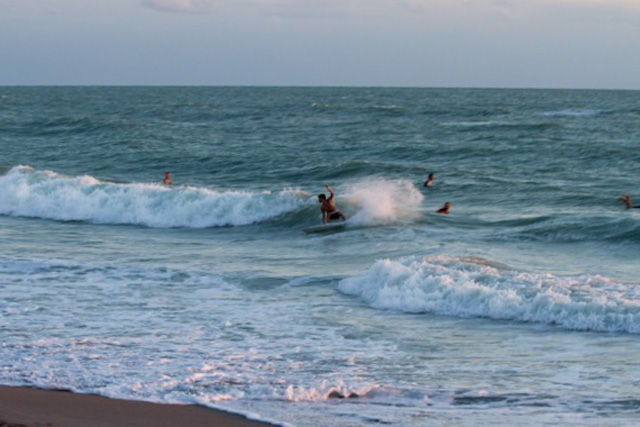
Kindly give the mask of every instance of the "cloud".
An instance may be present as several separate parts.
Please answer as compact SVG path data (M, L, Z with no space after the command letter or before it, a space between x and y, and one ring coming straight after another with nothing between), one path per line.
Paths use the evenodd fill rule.
M597 22L615 22L637 24L640 11L640 0L122 0L135 2L153 10L172 13L207 14L215 11L217 16L235 19L243 16L258 19L262 18L273 21L293 23L321 22L338 23L353 19L360 25L375 22L395 22L395 26L413 23L440 28L444 26L454 27L456 23L464 27L485 27L511 25L529 25L536 22L548 25L552 22L582 23Z
M153 9L168 12L189 13L205 11L212 7L212 2L205 0L143 0L142 4Z

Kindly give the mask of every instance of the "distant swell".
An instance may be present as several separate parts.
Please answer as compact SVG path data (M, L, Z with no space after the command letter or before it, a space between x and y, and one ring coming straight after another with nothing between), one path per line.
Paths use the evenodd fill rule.
M222 191L196 187L172 187L150 183L140 183L120 184L104 182L90 176L68 177L49 171L38 171L26 166L18 166L11 169L6 175L0 176L0 214L58 220L110 224L128 224L162 228L178 227L197 228L246 225L268 220L297 209L308 203L309 195L299 190L266 191L260 192L226 190Z
M523 273L503 270L482 259L447 257L425 257L394 261L386 259L377 262L367 271L360 275L343 280L338 287L344 293L358 296L375 308L390 309L413 313L428 313L464 317L481 317L558 325L566 329L612 332L640 333L640 287L626 284L616 283L603 277L587 275L564 277L547 274Z

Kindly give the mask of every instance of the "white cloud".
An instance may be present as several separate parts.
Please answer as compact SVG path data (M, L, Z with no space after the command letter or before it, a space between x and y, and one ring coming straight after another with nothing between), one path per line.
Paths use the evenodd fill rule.
M204 0L143 0L143 4L146 6L157 10L169 12L185 12L187 13L204 11L210 9L212 5L212 2Z

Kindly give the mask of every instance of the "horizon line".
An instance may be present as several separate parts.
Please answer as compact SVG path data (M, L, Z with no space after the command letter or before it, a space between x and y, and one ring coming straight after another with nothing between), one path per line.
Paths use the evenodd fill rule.
M335 89L339 88L364 89L449 89L468 90L472 89L477 90L532 90L593 91L640 91L640 88L604 88L582 87L564 87L512 86L452 86L444 85L440 86L436 85L432 86L390 85L281 85L239 84L32 84L0 84L2 88L12 87L17 88L21 87L28 88L44 87L53 88L74 87L78 88L85 87L124 88L128 87L131 88L288 88L292 89L299 88Z

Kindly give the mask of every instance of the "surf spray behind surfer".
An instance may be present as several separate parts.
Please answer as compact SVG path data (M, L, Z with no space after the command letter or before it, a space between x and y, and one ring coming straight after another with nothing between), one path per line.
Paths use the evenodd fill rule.
M325 194L318 195L318 200L321 204L322 219L322 223L325 224L337 220L346 220L345 216L336 208L334 200L335 192L330 188L329 184L325 184L325 187L330 194L331 195L327 198Z

